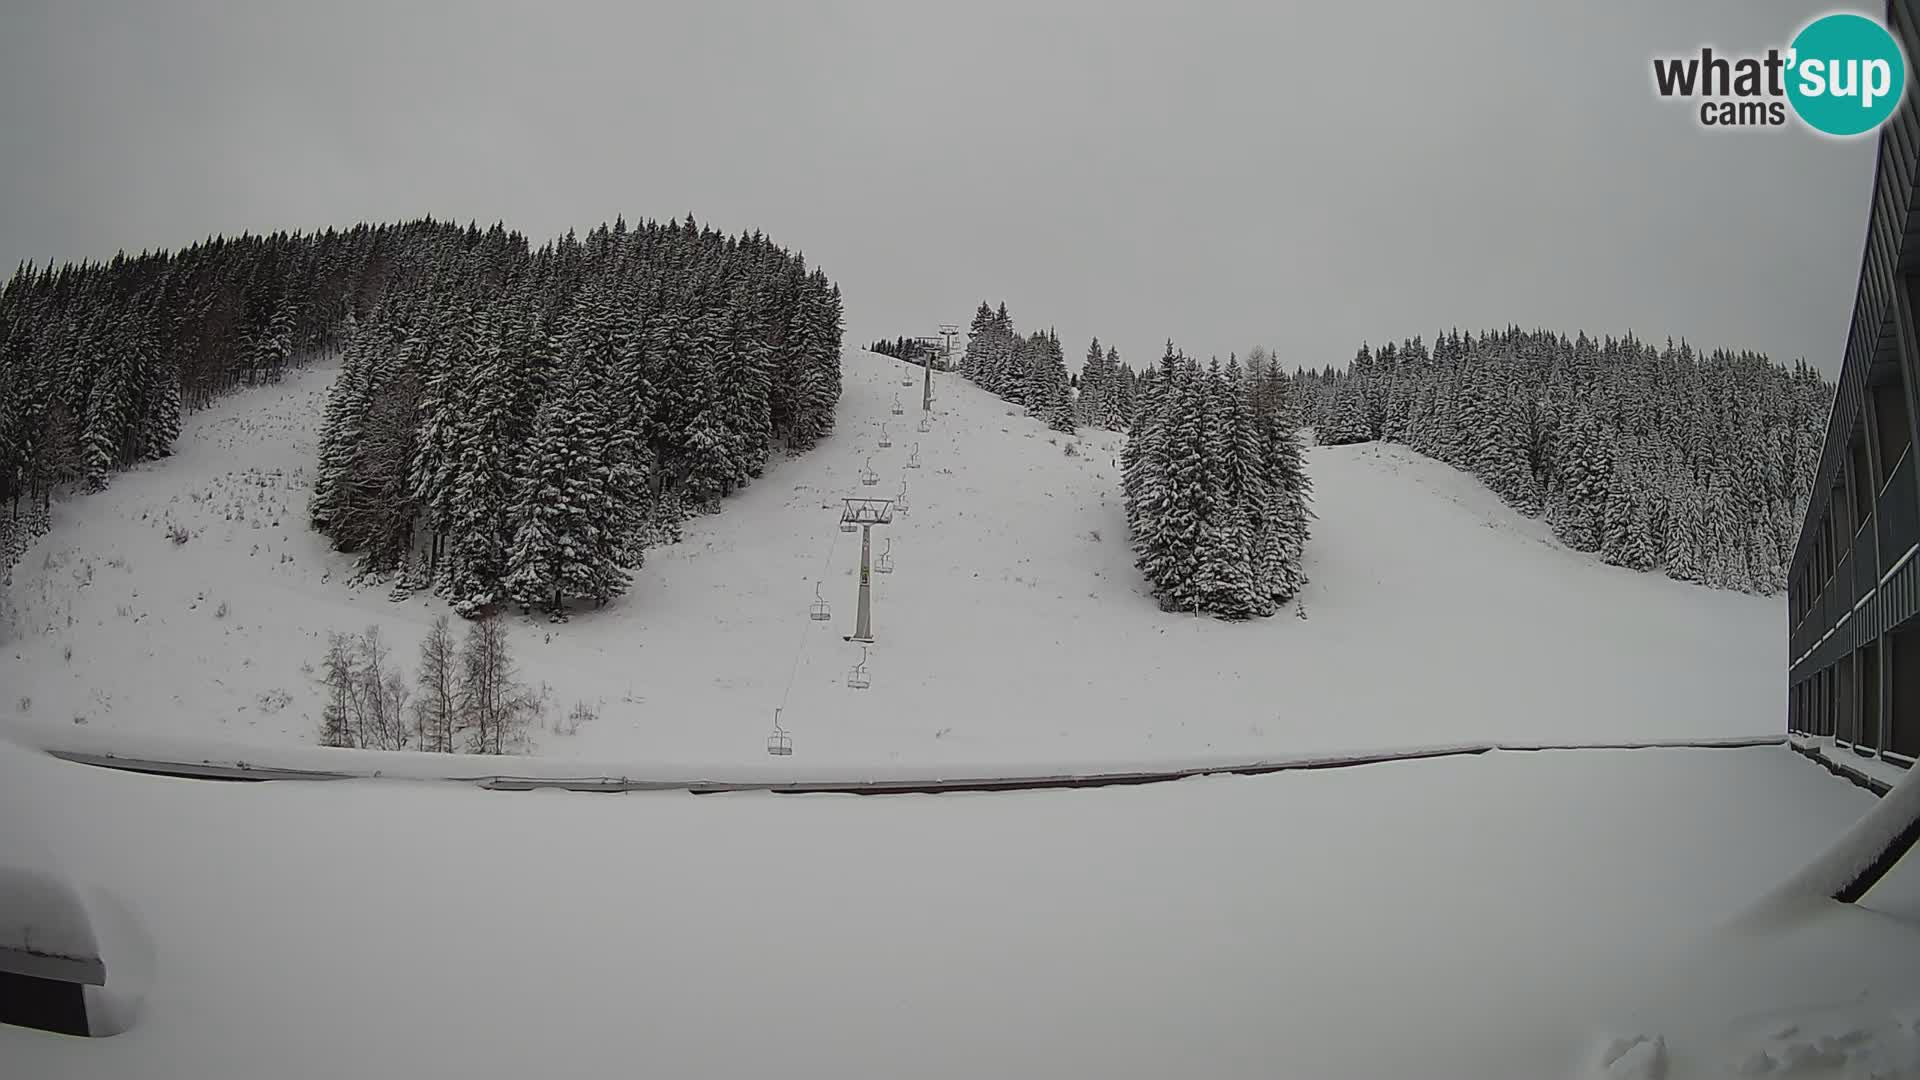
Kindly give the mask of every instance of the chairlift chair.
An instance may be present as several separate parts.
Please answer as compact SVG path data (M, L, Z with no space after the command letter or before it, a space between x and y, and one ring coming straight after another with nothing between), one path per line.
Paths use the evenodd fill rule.
M878 574L889 574L893 572L894 565L890 554L891 538L887 537L885 547L877 558L874 569Z
M902 479L899 493L893 501L893 509L904 515L910 512L906 481Z
M831 617L829 603L821 596L821 583L816 581L815 597L809 608L809 618L813 621L828 621Z
M919 456L919 444L916 442L910 455L905 464L905 467L911 469L917 469L921 467Z
M792 752L792 746L790 734L781 727L779 717L781 710L777 708L774 711L773 731L768 735L766 746L768 754L776 756L790 756Z
M870 687L870 678L866 670L868 654L867 648L862 646L862 660L850 670L847 679L847 687L855 689L865 689Z
M883 422L878 443L879 448L889 448L893 445L888 428L887 424Z
M896 392L891 407L891 413L894 415L901 415L905 412L899 396Z
M917 430L922 433L930 432L930 418L924 414L919 420L917 426Z
M878 474L871 469L871 457L868 457L860 475L861 483L865 486L876 486L879 481Z

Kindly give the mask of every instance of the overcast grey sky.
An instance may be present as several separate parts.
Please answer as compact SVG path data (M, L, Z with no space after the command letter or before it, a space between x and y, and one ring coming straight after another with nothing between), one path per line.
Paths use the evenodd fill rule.
M1706 133L1687 106L1653 98L1651 56L1782 44L1807 17L1835 6L1749 0L1490 0L1378 3L821 0L497 4L0 0L0 262L98 257L230 232L433 216L506 222L538 240L609 219L694 215L728 232L757 227L808 256L844 287L851 339L922 333L1004 298L1020 326L1055 325L1072 359L1095 333L1139 365L1169 337L1202 356L1267 344L1291 364L1344 363L1359 342L1512 322L1751 348L1837 370L1856 282L1873 161L1872 139L1830 142L1796 128Z

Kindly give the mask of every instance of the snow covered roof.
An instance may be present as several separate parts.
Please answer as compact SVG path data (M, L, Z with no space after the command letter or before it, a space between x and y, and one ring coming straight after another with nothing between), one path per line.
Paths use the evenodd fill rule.
M104 985L105 969L83 905L74 890L48 872L4 861L15 853L0 849L0 972L89 985Z

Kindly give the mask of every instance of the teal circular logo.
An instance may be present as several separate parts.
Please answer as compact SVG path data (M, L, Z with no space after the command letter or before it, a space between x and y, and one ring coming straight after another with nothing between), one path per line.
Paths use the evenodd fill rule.
M1836 12L1808 23L1793 39L1789 51L1787 95L1797 115L1811 127L1830 136L1854 136L1875 130L1890 116L1902 99L1907 71L1904 55L1893 35L1877 21L1858 14Z

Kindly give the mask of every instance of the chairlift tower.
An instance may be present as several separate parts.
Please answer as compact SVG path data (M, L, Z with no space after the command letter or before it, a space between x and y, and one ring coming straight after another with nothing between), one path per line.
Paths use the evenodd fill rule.
M871 527L890 524L892 519L893 499L846 498L841 522L844 529L850 526L859 526L861 533L861 550L856 625L855 631L845 639L870 645L874 640L871 619L871 578L872 572Z
M960 330L959 324L941 324L940 329L941 335L945 340L944 359L951 363L952 359L954 341Z

